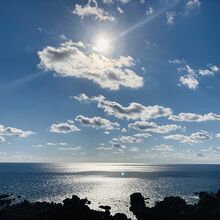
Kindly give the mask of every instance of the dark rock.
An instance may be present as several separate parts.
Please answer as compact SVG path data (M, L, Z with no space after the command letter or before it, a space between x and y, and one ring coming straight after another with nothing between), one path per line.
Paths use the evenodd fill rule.
M194 195L199 196L199 192L195 192Z
M113 220L127 220L127 216L125 214L121 213L118 213L113 216Z
M5 199L11 196L8 194L2 194L1 196L0 194L0 199Z
M206 192L200 192L199 194L199 198L202 199L202 198L207 196L210 195Z
M215 195L218 200L220 200L220 188Z
M144 198L141 193L133 193L130 197L130 211L134 213L133 214L138 218L136 219L141 219L147 215L146 212L148 208L146 208L145 202Z
M0 202L0 208L2 206L9 205L11 202L11 200L7 199L1 199Z
M186 213L188 209L188 207L185 201L179 197L166 197L164 200L156 203L155 207L152 208L152 214L153 212L155 217L156 215L156 219L183 219L183 218Z

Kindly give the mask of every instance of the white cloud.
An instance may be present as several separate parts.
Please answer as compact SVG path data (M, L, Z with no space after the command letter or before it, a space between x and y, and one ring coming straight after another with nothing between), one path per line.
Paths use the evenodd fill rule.
M134 102L125 107L120 104L116 102L107 100L104 96L100 95L101 96L94 96L89 98L88 96L81 98L82 94L78 96L74 96L75 99L82 102L85 100L88 102L90 101L93 102L97 102L98 104L98 108L101 108L105 110L103 111L109 115L112 115L119 119L136 120L136 119L147 120L153 119L161 117L167 117L172 114L172 110L170 108L157 105L151 106L145 106L139 103Z
M128 126L128 127L136 130L150 132L164 134L174 131L181 128L182 127L174 124L162 125L157 125L157 124L153 122L141 121L135 121L134 123L130 123Z
M218 146L213 146L208 148L210 149L208 150L216 152L220 152L220 147Z
M78 147L62 147L58 148L58 150L63 151L76 151L81 150L81 146L76 146Z
M143 138L147 138L153 136L151 134L145 133L138 133L133 135L134 137Z
M143 139L139 137L129 136L119 136L118 138L114 138L113 137L112 142L121 142L125 144L130 144L139 143L143 141Z
M190 134L192 135L186 136L188 135L177 134L165 136L164 139L169 139L179 141L180 143L184 143L192 145L193 144L197 143L201 143L205 140L211 139L212 137L206 132L198 132L194 133Z
M185 76L181 76L179 81L180 81L181 84L189 88L190 89L195 90L197 89L199 85L199 81L194 77L196 76L191 75L187 75Z
M199 157L204 157L207 156L203 153L197 153L195 154Z
M113 21L116 19L107 12L103 9L98 7L97 1L95 0L89 0L87 4L84 6L82 6L78 4L75 5L75 11L74 9L73 13L76 14L81 17L81 19L88 16L94 16L95 18L95 20L108 21Z
M126 128L122 128L121 130L123 133L127 132L127 129Z
M214 121L219 121L220 119L220 115L218 115L214 113L210 113L202 115L193 113L181 113L177 115L170 115L169 118L170 120L177 121L195 122L199 122Z
M109 114L107 115L112 115L120 119L134 120L139 119L144 120L148 120L161 117L166 117L172 114L172 110L170 108L166 108L162 106L157 105L153 106L145 106L139 103L131 103L126 107L125 107L118 103L113 101L106 100L104 96L99 96L98 102L98 106L99 108L103 108L105 113Z
M115 149L124 149L128 148L124 145L110 141L111 144L112 142L112 147Z
M175 15L176 17L176 12L174 11L169 11L169 13L168 11L166 15L167 17L167 24L173 24L174 23Z
M5 127L4 125L0 125L0 135L2 142L4 139L3 135L4 136L17 136L21 138L25 138L29 136L34 134L34 132L32 131L24 131L20 129L12 127Z
M50 132L55 133L68 133L80 131L80 129L75 126L73 121L69 120L67 122L63 122L56 124L52 124L50 128Z
M186 65L179 67L177 69L179 73L183 74L185 75L181 76L179 80L180 84L181 84L189 88L190 89L195 90L197 89L199 85L199 80L198 82L197 77L196 70L192 69L189 65L186 64Z
M116 0L118 1L125 4L131 1L129 0Z
M220 69L218 66L214 65L209 65L207 68L203 69L199 69L198 71L200 75L205 76L212 76L216 73L219 73Z
M196 74L196 70L195 70L192 68L187 64L184 65L177 68L178 72L181 73L188 75L195 75Z
M151 7L149 7L146 11L146 15L149 16L147 15L152 15L154 12L153 8Z
M114 149L111 147L106 147L100 146L96 148L96 150L105 151L112 151Z
M81 94L77 96L72 96L69 98L73 98L79 101L80 102L86 102L86 103L91 101L91 100L87 95L83 93L84 94Z
M184 64L186 61L183 59L175 59L173 60L168 60L169 63L174 64L179 64L177 65Z
M68 144L64 142L56 143L49 142L45 144L48 146L65 146Z
M131 0L102 0L103 3L108 4L112 4L117 2L125 4L129 2Z
M218 66L210 64L205 68L195 69L191 68L188 64L186 64L185 60L180 60L177 59L173 60L169 60L169 63L174 64L178 64L179 66L177 69L180 74L182 75L179 80L181 86L182 84L190 89L195 90L199 87L199 78L209 76L213 76L217 73L220 72L220 68Z
M215 135L217 136L215 137L220 138L220 133L219 133Z
M115 122L115 123L112 122L107 119L106 119L99 117L93 117L91 118L80 115L78 115L75 120L79 122L85 126L87 126L95 128L99 128L109 130L117 129L121 126L119 124Z
M117 59L105 57L104 55L94 53L87 47L81 42L76 42L69 41L64 43L63 43L57 48L49 46L38 52L39 57L40 61L39 67L47 71L52 71L56 73L56 75L64 77L70 77L81 78L93 81L103 88L106 88L112 90L118 90L120 87L139 88L143 86L143 78L139 76L130 68L136 64L133 58L129 56L121 56Z
M67 40L67 38L64 34L60 34L59 37L61 40Z
M5 142L5 138L1 136L0 137L0 143L3 142Z
M172 146L170 145L162 144L158 146L154 146L152 149L158 151L164 151L162 152L166 151L170 152L174 151Z
M119 13L122 14L125 12L120 8L122 7L118 7L116 8Z
M192 9L197 8L201 6L201 1L199 0L188 0L186 4L187 9Z
M201 3L201 1L199 0L184 0L185 4L184 2L183 7L181 7L176 11L168 11L166 15L167 24L171 25L174 24L174 19L175 21L176 17L182 16L183 17L187 16L192 10L200 7ZM172 4L177 4L182 1L178 0L171 0L173 1L168 0L167 1L167 2L170 1L170 4L172 1Z
M43 148L45 146L41 144L37 144L39 145L32 145L33 148Z
M138 152L139 150L139 148L137 147L132 146L134 147L130 147L128 150L132 152Z

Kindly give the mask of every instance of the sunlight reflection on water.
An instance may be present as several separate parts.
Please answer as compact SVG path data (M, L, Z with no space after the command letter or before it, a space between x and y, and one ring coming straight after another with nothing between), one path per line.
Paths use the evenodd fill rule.
M100 204L105 205L110 205L112 208L111 213L122 212L130 216L129 207L129 196L135 192L140 192L146 197L150 197L150 205L154 205L155 201L163 199L166 196L181 196L191 202L196 199L192 194L197 191L216 191L220 185L220 166L216 165L156 165L134 164L0 164L0 193L5 193L10 192L24 196L28 199L34 201L38 200L43 201L48 201L61 202L64 198L69 197L74 194L82 198L88 198L92 202L91 207L97 209Z

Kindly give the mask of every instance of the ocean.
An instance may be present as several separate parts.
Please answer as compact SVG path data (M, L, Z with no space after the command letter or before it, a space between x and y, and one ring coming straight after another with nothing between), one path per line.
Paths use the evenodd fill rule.
M220 165L157 165L135 164L88 163L81 164L67 163L58 164L28 163L0 163L0 194L7 193L12 193L15 195L19 195L31 201L47 201L60 202L65 198L70 197L74 194L82 198L87 198L92 202L91 207L97 209L100 204L112 206L111 213L121 212L133 217L129 211L129 195L135 192L140 192L146 197L150 197L149 206L154 205L155 201L161 200L166 196L180 196L185 199L190 203L196 202L198 199L193 193L201 191L216 192L220 187Z

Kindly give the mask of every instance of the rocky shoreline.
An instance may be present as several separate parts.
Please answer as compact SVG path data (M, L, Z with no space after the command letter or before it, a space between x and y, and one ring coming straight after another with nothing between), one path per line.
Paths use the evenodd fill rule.
M15 196L12 194L7 194L3 195L0 195L0 220L129 220L126 215L122 213L118 213L114 215L110 214L111 207L100 205L100 209L104 211L93 210L88 205L92 203L86 199L81 199L74 195L70 198L65 199L62 203L58 203L38 202L32 203L26 200L24 200L19 196ZM144 198L141 193L135 193L130 196L130 211L136 216L137 220L210 220L220 220L220 190L216 193L211 193L203 192L197 193L199 200L197 204L187 204L185 200L179 197L165 197L163 201L159 201L152 207L147 207L147 200L150 198Z

